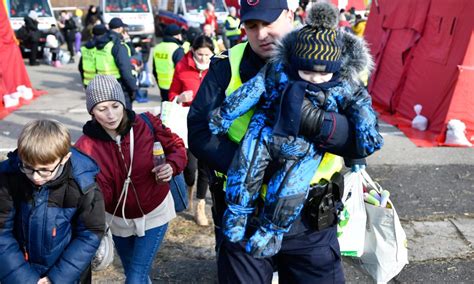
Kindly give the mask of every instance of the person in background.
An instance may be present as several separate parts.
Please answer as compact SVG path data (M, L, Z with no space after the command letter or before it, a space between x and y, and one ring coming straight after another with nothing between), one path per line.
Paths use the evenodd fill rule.
M214 48L212 40L208 36L200 35L194 41L191 49L177 65L175 71L169 93L170 102L177 98L177 103L181 103L185 107L189 107L197 93L200 85L207 73ZM208 226L208 220L205 213L205 199L209 183L207 166L203 163L197 160L193 154L188 149L187 153L188 159L188 163L184 171L185 181L188 187L189 210L193 210L192 202L193 196L193 190L196 185L196 197L198 201L194 215L196 223L201 226ZM196 169L198 173L196 181Z
M204 35L208 37L213 41L214 49L214 54L218 54L223 50L226 48L221 49L219 45L218 41L211 25L209 24L207 24L203 26L203 35Z
M90 5L87 13L83 22L82 38L83 41L87 41L92 38L93 34L92 33L92 28L97 24L104 24L100 10L94 5Z
M295 12L294 26L295 28L299 28L303 26L306 22L306 14L304 8L300 6L298 6Z
M360 37L363 37L364 34L367 21L366 19L362 18L363 17L359 14L358 13L355 17L355 22L352 28L354 34Z
M187 29L185 36L186 34L185 40L182 46L185 54L189 51L191 46L194 41L194 39L203 33L200 27L189 27L188 31Z
M67 47L71 57L69 63L73 63L75 62L74 57L75 53L74 48L75 36L77 29L74 21L72 18L72 14L64 10L60 12L60 19L58 23L58 24L63 35L66 41Z
M165 234L169 223L176 215L173 198L169 188L170 179L184 170L187 162L184 141L163 125L158 117L150 113L145 113L153 127L153 132L142 117L131 110L125 109L125 99L121 86L113 76L97 75L89 84L86 90L86 108L93 118L83 126L83 134L76 143L76 147L92 157L100 167L100 172L96 178L104 197L107 222L110 226L116 250L121 260L126 278L125 283L151 283L149 273ZM153 145L156 140L162 143L166 160L164 164L153 166Z
M213 34L217 34L218 32L218 26L217 17L215 13L215 9L214 5L210 2L207 2L206 7L206 8L203 13L204 13L204 19L205 17L204 25L208 25L207 24L211 25Z
M35 11L31 10L24 18L26 32L25 43L29 45L30 49L29 66L36 66L40 64L37 61L37 54L39 45L39 41L41 36L41 32L38 28L38 16Z
M96 38L96 68L97 74L104 75L112 75L118 80L125 94L125 105L127 109L132 109L132 103L135 98L136 92L138 88L137 84L137 80L133 75L132 71L131 56L132 52L129 46L123 42L123 37L122 35L126 26L120 18L112 18L109 23L109 31L104 35Z
M165 28L163 41L154 47L153 59L153 73L158 84L162 101L169 101L168 93L172 82L176 64L183 58L185 54L181 44L183 44L182 39L181 28L175 24L170 24Z
M225 28L225 35L227 39L229 42L229 48L232 47L238 43L241 34L240 25L240 20L236 15L236 8L232 6L229 9L229 14L226 19L224 24Z
M72 147L70 133L63 124L52 120L33 120L25 125L19 136L17 150L8 154L8 158L0 164L0 263L0 282L5 284L14 283L91 283L91 261L98 248L105 229L105 216L103 196L96 183L96 176L99 172L98 166L91 158Z
M76 27L75 40L75 50L78 55L80 52L81 47L82 31L84 27L83 28L82 20L83 12L81 9L77 9L74 11L74 15L72 18L75 23Z
M338 23L339 28L345 31L346 32L353 33L351 24L347 21L345 11L346 10L342 9L340 10L339 19L339 25Z
M244 243L231 243L223 238L222 229L222 217L226 209L224 185L226 180L224 175L227 171L245 133L251 114L247 113L238 119L230 129L226 136L213 135L208 127L211 111L222 104L226 96L254 77L274 54L280 39L293 30L293 13L288 7L288 2L284 0L261 0L257 1L241 1L241 19L248 38L248 43L239 44L220 56L214 56L207 74L191 106L188 117L188 136L189 148L199 161L203 161L212 169L220 173L211 177L210 190L213 197L213 215L215 227L218 277L220 283L270 283L274 270L278 271L280 283L344 283L344 277L335 226L319 231L310 228L304 217L295 221L290 230L283 238L282 248L277 255L271 258L255 258L246 252ZM323 113L324 122L319 135L311 136L310 140L318 145L322 151L346 157L354 157L355 146L354 128L343 114L335 113ZM338 169L335 159L328 159L328 167ZM273 173L270 169L275 166L270 164L269 175ZM329 170L329 176L337 171ZM253 232L249 228L248 235Z
M90 81L95 77L97 73L96 66L96 42L98 38L107 33L107 29L104 25L101 24L94 26L93 30L92 30L94 37L83 45L80 50L81 50L81 56L79 61L78 68L85 89Z
M61 65L59 58L60 48L60 46L64 43L65 43L64 37L55 24L52 24L47 34L45 46L49 48L51 55L51 65L55 67L60 67Z
M350 25L354 25L356 20L356 16L355 7L352 7L348 10L350 11L347 11L346 15L346 19L352 24Z

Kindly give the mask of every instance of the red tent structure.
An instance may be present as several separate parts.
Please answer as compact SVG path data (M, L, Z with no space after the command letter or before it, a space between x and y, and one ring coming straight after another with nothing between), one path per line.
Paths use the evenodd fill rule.
M457 118L466 124L466 138L474 143L474 1L470 0L377 0L373 0L364 36L369 44L371 52L376 62L376 67L369 83L369 88L374 104L384 120L397 126L417 145L426 147L443 145L448 121ZM423 107L421 114L429 119L428 129L424 132L411 128L411 120L416 116L413 106L420 103Z
M32 87L23 60L22 56L8 18L4 1L0 1L0 120L13 110L17 108L22 104L29 103L25 100L20 100L20 105L10 108L4 108L3 98L5 95L13 93L17 91L17 87L23 85L30 88ZM34 91L34 95L36 96L40 95L40 92Z

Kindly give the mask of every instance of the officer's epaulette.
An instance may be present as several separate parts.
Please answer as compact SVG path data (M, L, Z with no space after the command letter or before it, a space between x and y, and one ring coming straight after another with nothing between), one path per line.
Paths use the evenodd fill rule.
M228 57L228 51L226 50L218 54L214 55L211 59L212 62L215 62L223 59L227 59Z

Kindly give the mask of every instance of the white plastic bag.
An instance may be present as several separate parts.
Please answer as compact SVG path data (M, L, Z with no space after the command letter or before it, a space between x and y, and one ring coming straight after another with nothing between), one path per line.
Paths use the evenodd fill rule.
M339 217L338 230L338 239L340 247L341 255L346 256L360 257L364 251L366 218L367 220L363 196L363 190L362 177L360 172L349 172L344 177L344 193L342 199L344 206L344 208Z
M461 120L455 119L451 119L448 123L447 127L445 143L447 145L471 146L472 146L472 143L470 143L465 134L466 134L466 126Z
M189 111L189 107L184 107L176 102L176 98L172 101L166 101L162 102L161 109L161 117L162 123L183 139L186 148L188 148L188 142L187 135L188 137L187 122L187 116Z
M114 244L111 231L108 226L96 253L92 260L91 266L93 271L100 271L106 269L113 262L114 256Z
M399 273L408 262L407 238L393 204L389 198L387 207L381 207L366 203L365 204L367 215L367 224L366 228L364 252L360 259L361 266L376 282L388 282ZM361 170L363 181L369 191L374 188L380 194L382 190L379 184L374 182L365 170Z
M425 131L427 129L428 125L428 120L425 116L421 115L422 105L418 104L417 103L414 107L414 110L416 114L415 118L412 121L412 127L421 131Z

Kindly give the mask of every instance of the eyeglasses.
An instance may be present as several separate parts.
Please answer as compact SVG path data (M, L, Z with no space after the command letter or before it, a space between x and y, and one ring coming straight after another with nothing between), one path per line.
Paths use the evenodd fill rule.
M29 167L25 165L21 162L19 163L19 167L20 171L27 175L33 176L35 172L38 173L39 176L43 178L45 178L49 177L54 173L61 163L64 157L62 157L56 166L51 170L43 168L39 169L34 169Z

